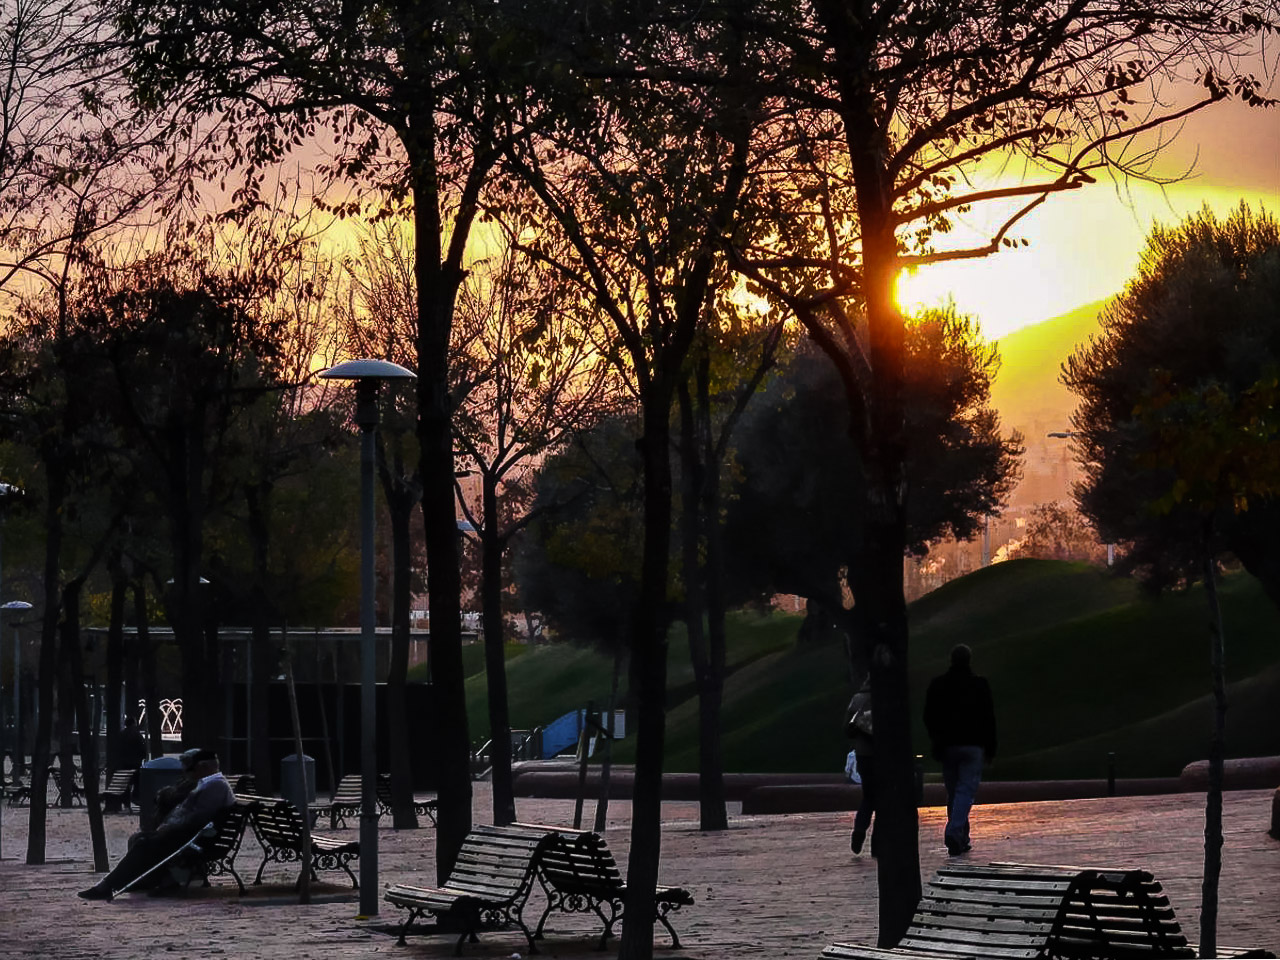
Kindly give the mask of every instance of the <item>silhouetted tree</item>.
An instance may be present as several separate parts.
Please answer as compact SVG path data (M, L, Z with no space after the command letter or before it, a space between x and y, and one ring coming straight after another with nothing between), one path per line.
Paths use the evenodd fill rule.
M1076 492L1079 504L1107 537L1131 542L1130 561L1165 581L1171 578L1203 581L1210 612L1210 660L1216 719L1210 743L1201 918L1201 954L1214 956L1222 837L1222 773L1225 744L1226 699L1223 628L1216 587L1218 558L1240 542L1240 558L1276 598L1274 572L1280 565L1274 537L1263 538L1258 529L1274 534L1280 511L1280 427L1273 418L1280 391L1280 224L1265 212L1255 216L1243 203L1222 223L1207 209L1173 228L1153 230L1137 276L1103 312L1101 335L1076 351L1065 366L1063 380L1082 400L1072 419L1085 475Z
M896 280L904 267L986 256L1015 241L1017 223L1047 198L1089 184L1098 169L1148 176L1160 142L1128 150L1135 138L1233 93L1253 104L1265 103L1254 78L1237 75L1235 55L1247 52L1253 37L1274 27L1274 10L1247 0L1144 0L1118 5L1105 0L1024 0L996 5L965 0L904 5L890 0L815 0L801 7L777 7L752 22L794 48L807 68L775 82L789 84L795 162L780 190L796 223L816 225L805 237L781 233L769 251L740 250L740 263L760 289L790 308L839 369L862 466L867 531L848 568L860 634L869 646L877 734L880 945L896 945L909 925L921 892L907 674L909 633L901 570L912 482L907 473L906 419L907 383L906 325L895 299ZM991 201L1013 206L985 243L947 246L946 237L958 212ZM979 166L1013 154L1029 162L1021 183L981 186L972 177ZM1180 109L1163 109L1165 87L1178 80L1199 83L1205 96ZM829 157L814 145L841 147Z

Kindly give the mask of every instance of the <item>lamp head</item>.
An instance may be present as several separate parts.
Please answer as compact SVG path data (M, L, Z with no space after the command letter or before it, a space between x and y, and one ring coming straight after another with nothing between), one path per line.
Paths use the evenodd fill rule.
M322 379L344 379L357 381L399 379L415 379L417 374L400 365L389 361L374 359L357 359L341 362L317 375Z
M357 401L356 420L363 431L370 431L376 428L378 420L377 393L381 381L415 379L417 375L404 367L389 361L373 359L356 359L342 362L319 374L319 378L355 380L357 388Z

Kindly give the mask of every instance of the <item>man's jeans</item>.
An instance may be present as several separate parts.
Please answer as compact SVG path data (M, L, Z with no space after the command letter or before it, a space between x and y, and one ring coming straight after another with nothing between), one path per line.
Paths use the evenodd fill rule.
M943 759L943 777L947 795L948 820L944 835L949 852L960 852L970 847L969 813L974 801L981 777L984 755L982 747L971 745L945 747Z

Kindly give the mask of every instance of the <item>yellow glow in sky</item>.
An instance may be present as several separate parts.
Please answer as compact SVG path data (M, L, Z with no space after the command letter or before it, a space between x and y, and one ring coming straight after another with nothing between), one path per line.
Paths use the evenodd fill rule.
M1237 104L1217 104L1193 116L1162 159L1162 173L1181 174L1194 164L1192 178L1161 188L1143 181L1118 185L1102 175L1098 183L1051 197L1014 228L1012 237L1029 240L1029 246L1006 249L982 260L955 261L924 267L899 279L899 302L908 312L954 300L959 312L976 316L987 339L994 340L1018 328L1061 315L1079 306L1117 294L1134 272L1153 223L1173 224L1207 204L1220 216L1243 200L1280 215L1280 109L1255 110ZM943 250L986 241L1012 208L993 205L987 209L976 208L937 246ZM992 181L997 185L1017 182L1011 176Z
M1149 184L1132 185L1128 199L1119 196L1113 183L1102 182L1071 194L1049 200L1023 222L1014 235L1029 240L1030 246L1007 249L981 260L957 261L926 266L899 278L899 303L908 311L939 305L951 298L961 313L977 316L986 339L993 340L1019 328L1063 314L1076 307L1115 295L1135 273L1146 236L1155 221L1170 225L1208 204L1220 216L1244 199L1254 207L1264 206L1273 213L1280 212L1280 192L1260 192L1190 183L1171 186L1163 192Z

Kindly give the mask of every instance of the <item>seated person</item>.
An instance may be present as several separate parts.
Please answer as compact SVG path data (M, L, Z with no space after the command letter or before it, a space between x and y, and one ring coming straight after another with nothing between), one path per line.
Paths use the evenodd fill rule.
M114 894L151 870L186 844L218 813L235 804L235 795L230 785L221 774L217 754L211 750L200 750L194 755L192 768L198 779L195 787L165 818L154 831L140 835L114 869L96 885L77 894L82 898L92 900L110 900Z
M182 769L178 779L172 784L162 787L155 793L151 812L143 818L141 830L130 835L128 842L129 850L140 839L154 832L169 814L194 790L200 779L195 772L195 758L202 750L192 747L178 756Z

